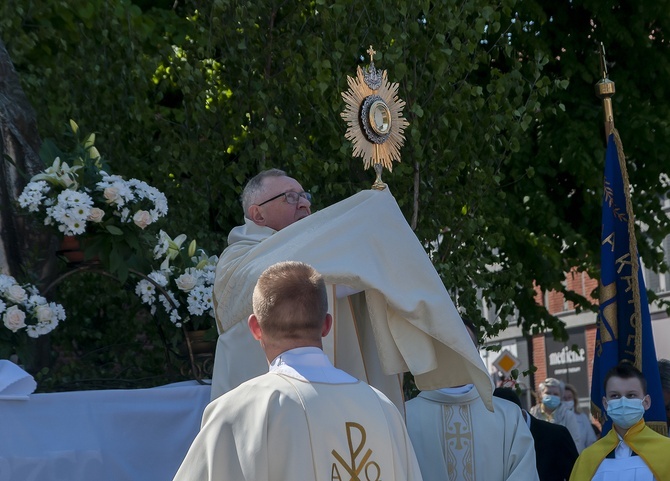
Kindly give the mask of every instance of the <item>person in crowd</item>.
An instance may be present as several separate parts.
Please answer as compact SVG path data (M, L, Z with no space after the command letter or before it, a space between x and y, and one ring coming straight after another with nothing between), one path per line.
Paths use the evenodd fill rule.
M569 431L563 426L536 419L523 409L519 398L515 391L510 388L499 387L494 390L494 396L502 398L514 403L521 409L523 417L528 426L533 437L536 456L536 465L540 481L568 481L574 464L579 454Z
M419 388L432 389L453 383L473 382L478 388L487 407L491 408L492 387L485 367L475 348L467 341L468 335L446 290L423 246L409 226L390 191L365 190L312 214L310 196L299 182L281 170L271 169L260 173L248 182L241 196L245 223L232 229L228 238L228 245L221 255L216 270L213 294L216 321L219 334L212 383L212 399L267 370L265 356L247 328L245 321L252 312L252 291L263 270L278 261L291 260L305 262L319 271L326 281L334 327L323 342L324 350L335 366L381 390L403 412L402 374L410 370Z
M658 366L661 379L661 385L662 389L666 415L668 429L670 437L670 360L664 359L660 359L658 362Z
M328 312L327 292L322 276L309 265L298 262L281 262L266 269L259 278L253 293L253 313L248 320L248 328L263 350L270 365L269 372L246 382L211 402L205 410L201 427L175 477L175 481L263 481L359 479L421 480L421 474L401 415L392 402L377 390L332 366L322 349L322 339L332 327L332 317Z
M597 440L596 435L591 422L590 416L581 409L579 405L579 398L575 387L570 384L565 384L562 401L568 409L574 412L580 428L580 434L581 446L577 447L580 452L585 448L591 445Z
M579 452L583 444L579 425L575 415L566 405L561 402L564 392L564 386L562 382L554 378L548 378L539 385L539 393L540 403L532 407L530 413L538 419L561 425L566 427L570 433Z
M657 433L647 426L643 418L645 411L651 406L651 399L647 393L646 380L643 374L630 363L623 362L611 369L606 375L604 381L605 396L602 401L613 427L606 435L582 452L576 462L571 475L570 481L627 481L654 480L659 481L670 480L670 439Z
M494 412L486 409L476 388L471 384L429 391L423 391L415 398L406 403L407 428L425 481L459 480L486 481L521 480L530 481L539 479L536 467L533 439L519 409L508 401L493 397ZM477 345L474 326L465 318L465 323L473 343Z

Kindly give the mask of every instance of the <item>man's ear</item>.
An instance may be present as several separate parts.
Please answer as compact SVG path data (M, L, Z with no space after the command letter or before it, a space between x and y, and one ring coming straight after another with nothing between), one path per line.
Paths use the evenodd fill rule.
M651 398L647 393L643 399L642 404L645 409L645 411L649 409L651 406Z
M604 407L606 411L607 409L607 400L604 396L602 399L603 408Z
M261 208L257 205L251 205L248 210L248 215L249 219L253 221L256 224L260 226L265 226L267 223L266 219L263 215Z
M321 334L322 337L326 337L330 331L332 327L333 321L331 314L327 313L324 322Z
M256 316L253 314L248 317L248 326L255 340L259 341L261 340L262 332L260 324Z

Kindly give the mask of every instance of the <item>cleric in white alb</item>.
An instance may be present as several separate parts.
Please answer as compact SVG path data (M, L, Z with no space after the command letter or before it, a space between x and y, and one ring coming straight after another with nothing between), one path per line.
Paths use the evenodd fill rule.
M362 479L421 481L421 474L402 417L391 401L375 389L332 366L321 349L321 340L332 327L332 317L327 312L327 298L324 280L311 266L296 262L284 262L270 267L261 275L253 295L253 312L248 321L248 327L271 363L270 372L246 382L210 403L204 414L202 426L176 476L174 481L264 481Z

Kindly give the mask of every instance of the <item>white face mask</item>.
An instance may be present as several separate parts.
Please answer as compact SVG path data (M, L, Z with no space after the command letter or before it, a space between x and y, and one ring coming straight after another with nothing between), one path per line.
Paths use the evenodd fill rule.
M565 405L566 408L570 410L574 410L574 400L571 400L567 401L563 401L562 404Z
M642 399L633 398L633 399L622 397L623 398L608 400L607 403L607 415L611 418L613 423L625 429L627 429L636 424L643 417L645 410Z

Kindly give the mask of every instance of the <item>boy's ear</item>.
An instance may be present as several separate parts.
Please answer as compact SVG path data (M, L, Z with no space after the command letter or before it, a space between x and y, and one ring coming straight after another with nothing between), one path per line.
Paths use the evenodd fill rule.
M262 336L262 332L259 321L255 315L251 314L248 319L248 326L251 332L251 333L255 340L260 341Z
M651 397L647 394L646 394L643 399L642 404L646 412L651 406Z

